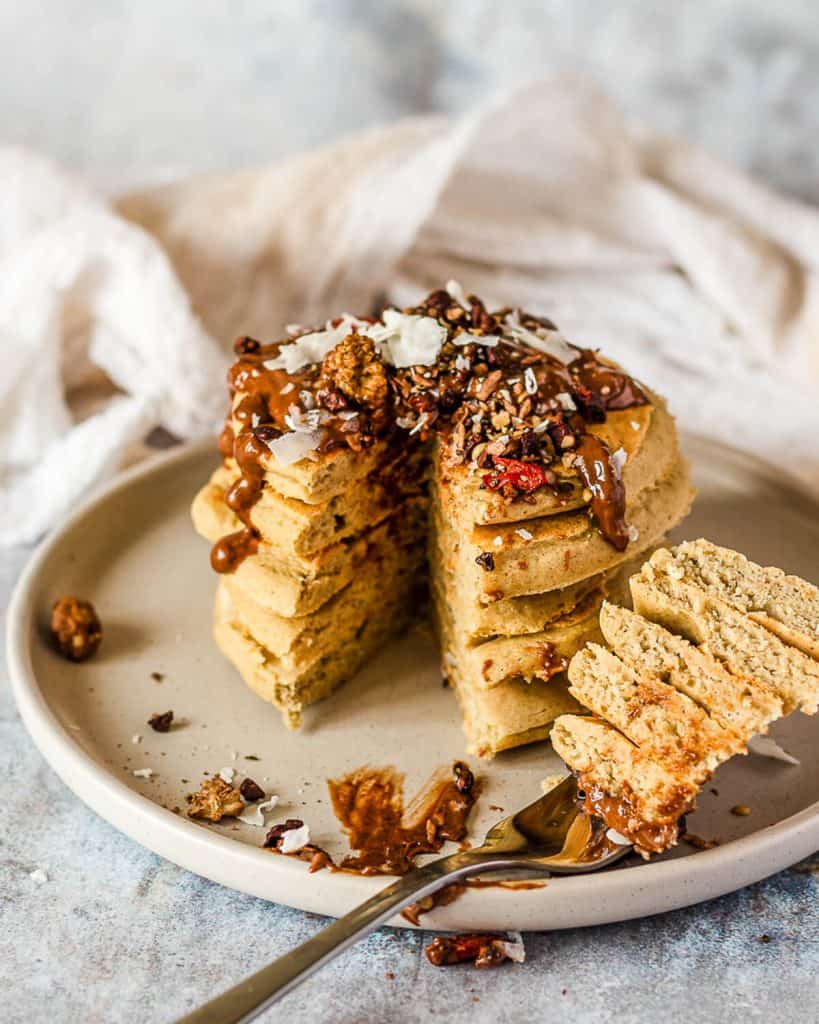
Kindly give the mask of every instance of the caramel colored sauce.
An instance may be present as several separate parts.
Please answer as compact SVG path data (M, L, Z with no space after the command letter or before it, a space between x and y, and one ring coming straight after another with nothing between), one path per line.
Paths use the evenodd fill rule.
M478 787L469 769L461 762L455 762L451 774L439 770L405 810L403 791L403 777L393 768L360 768L341 778L327 781L333 808L353 852L342 860L339 866L344 870L365 874L404 874L411 870L418 855L439 852L445 841L462 842L466 835L468 818L478 794Z
M606 793L597 785L586 785L581 775L579 780L581 788L585 793L583 808L587 814L600 818L605 824L632 842L637 851L644 854L660 853L676 844L680 831L680 819L687 808L681 806L679 818L670 822L647 822L637 815L631 803L625 797L614 797Z
M576 464L585 486L590 490L592 495L590 506L604 537L619 551L625 550L629 539L625 516L626 493L620 475L612 463L607 446L594 434L586 434L581 437L576 449Z

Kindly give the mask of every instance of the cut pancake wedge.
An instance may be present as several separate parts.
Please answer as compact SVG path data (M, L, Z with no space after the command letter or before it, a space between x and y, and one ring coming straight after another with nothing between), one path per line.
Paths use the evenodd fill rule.
M630 582L635 611L647 618L690 640L726 665L731 672L742 677L751 676L773 689L782 700L785 714L798 708L811 715L819 709L819 662L785 643L767 629L730 605L709 593L663 572L661 566L649 563Z
M788 644L815 658L819 658L819 588L798 577L787 574L777 567L764 567L753 562L740 553L719 546L703 539L681 543L675 549L658 554L654 563L658 568L691 584L699 587L760 623Z
M573 658L569 667L570 693L584 706L613 725L652 759L679 777L701 784L720 763L736 753L744 752L745 744L741 737L712 720L706 711L688 697L650 673L626 664L615 654L596 644L589 644Z
M626 608L604 602L600 615L600 626L605 641L624 661L663 680L705 708L713 718L726 727L746 736L766 732L769 724L784 714L782 700L772 688L751 676L742 676L729 672L724 665L706 651Z
M610 725L598 719L567 714L557 719L552 729L551 738L554 749L578 775L588 808L600 815L609 827L634 840L638 847L647 852L666 847L669 837L676 836L678 818L693 807L698 787L694 783L680 778L664 768Z

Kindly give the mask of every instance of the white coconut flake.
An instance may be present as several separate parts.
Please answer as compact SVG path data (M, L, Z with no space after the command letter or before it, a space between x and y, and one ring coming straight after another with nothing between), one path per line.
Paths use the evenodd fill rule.
M627 462L628 456L624 448L620 447L611 454L610 459L611 464L615 467L618 473L621 473L623 468Z
M297 852L310 842L310 833L309 828L305 823L301 827L285 831L282 835L280 844L278 848L281 853L285 854Z
M445 284L445 289L451 298L455 301L464 309L468 311L471 310L471 304L468 299L461 284L455 280L450 280Z
M748 752L761 756L781 761L791 765L799 765L801 761L786 751L775 741L771 738L766 736L754 736L747 742Z
M503 540L501 536L498 535L493 538L493 545L496 547L501 547L503 543Z
M443 654L443 660L444 664L451 667L457 664L455 656L449 651L445 651Z
M640 430L640 426L639 422L635 421L631 421L630 424L631 428L635 431L639 431Z
M232 784L235 776L235 769L232 767L224 767L218 772L218 776L227 784Z
M286 333L290 335L295 335L301 333L305 328L301 325L296 323L286 324L285 329Z
M132 775L138 778L142 778L147 779L153 776L154 772L151 768L141 768L133 771Z
M633 845L632 841L613 828L608 828L605 835L607 839L618 845L629 846Z
M317 449L321 441L321 430L311 429L306 431L302 430L287 433L268 443L268 448L282 466L287 466L293 464L301 460Z
M312 332L299 337L294 341L281 347L278 356L264 362L265 368L271 370L283 369L290 375L314 363L321 362L328 353L339 344L354 330L362 331L368 323L345 313L336 327L328 322L324 331Z
M532 429L535 434L542 434L547 430L550 425L550 420L544 420Z
M633 543L638 540L640 535L638 529L633 525L628 525L628 538L629 542Z
M447 329L434 318L412 314L405 314L389 308L382 313L383 323L368 325L362 332L378 344L384 360L397 368L434 364L447 335Z
M523 325L520 319L520 310L513 310L504 318L504 326L509 335L516 341L521 342L547 354L566 364L570 363L578 357L579 351L575 346L568 342L562 334L558 331L541 326L533 330Z
M43 884L49 881L48 873L43 869L39 867L29 873L29 878L37 884Z
M291 381L286 384L280 389L280 395L286 395L292 392L295 388L295 383Z
M556 395L556 398L561 407L566 411L576 411L576 405L570 394L566 392L561 392Z
M247 806L243 812L238 816L238 820L250 825L257 827L265 827L266 823L265 815L276 807L280 801L278 795L271 795L267 800L261 801L255 805Z
M142 739L141 735L137 733L132 736L131 739L132 744L136 745L141 743Z
M397 417L395 422L398 427L405 430L410 430L413 426L413 422L412 418L408 417Z
M500 336L496 335L479 335L468 331L462 330L460 333L452 338L452 343L457 346L462 347L471 344L477 344L489 348L496 347L500 340Z
M515 532L519 537L525 541L529 541L532 540L534 535L531 532L524 528L518 528Z
M525 948L522 936L520 932L513 931L507 933L508 938L500 943L504 952L509 959L517 963L523 963L526 958Z
M455 368L458 370L465 371L470 369L471 364L469 359L461 353L457 353L455 360Z
M347 421L353 419L359 415L359 411L355 410L342 410L337 413L338 418L344 421Z
M526 367L524 374L524 386L527 394L532 395L536 394L538 389L538 385L536 376L532 367Z
M305 409L309 411L315 408L316 406L315 400L313 394L307 390L301 390L299 393L300 400Z

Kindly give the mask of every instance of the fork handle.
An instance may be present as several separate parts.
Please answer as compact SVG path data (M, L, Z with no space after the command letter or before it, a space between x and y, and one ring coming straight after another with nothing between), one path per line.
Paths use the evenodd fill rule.
M237 985L180 1019L176 1024L242 1024L253 1019L321 966L412 902L436 891L445 882L510 866L510 858L487 859L485 854L479 858L473 857L469 851L462 851L433 861L400 878L342 917L325 927L313 937L245 979Z

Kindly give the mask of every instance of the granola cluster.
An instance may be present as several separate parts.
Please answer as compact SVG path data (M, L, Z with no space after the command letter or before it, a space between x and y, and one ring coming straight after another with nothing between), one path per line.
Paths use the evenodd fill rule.
M217 823L225 817L236 817L243 812L245 806L238 789L229 784L218 775L206 780L197 792L191 795L189 799L188 816L195 819L205 820Z
M51 620L51 632L55 645L61 654L70 661L79 662L92 657L98 649L102 640L102 625L94 607L90 602L73 596L64 596L53 605Z

